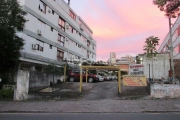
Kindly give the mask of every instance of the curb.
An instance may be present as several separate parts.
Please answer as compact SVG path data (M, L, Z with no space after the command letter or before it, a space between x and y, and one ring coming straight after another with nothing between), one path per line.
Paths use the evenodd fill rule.
M180 110L175 111L177 110L167 111L142 111L134 112L130 111L128 112L129 111L125 111L123 112L124 111L116 112L70 112L56 111L38 111L34 110L30 111L20 111L16 110L18 111L14 110L10 111L12 110L8 111L0 111L0 113L179 113L180 111Z

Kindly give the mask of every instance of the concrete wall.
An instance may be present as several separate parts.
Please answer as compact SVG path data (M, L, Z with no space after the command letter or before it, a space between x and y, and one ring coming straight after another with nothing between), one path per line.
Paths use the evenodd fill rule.
M148 79L149 77L149 63L150 65L150 78L159 79L163 78L161 77L167 78L169 73L168 72L170 69L169 55L167 54L157 54L156 58L155 56L153 60L148 60L148 59L145 54L143 57L144 73L145 74Z
M32 89L39 87L43 87L50 86L50 80L53 84L53 75L51 74L44 73L40 72L35 72L31 71L30 73L29 88L30 90L34 90ZM56 84L58 79L61 81L63 81L63 77L65 76L61 75L54 75L54 81L55 85Z
M15 82L17 82L16 89L14 91L14 100L19 100L17 101L22 100L26 100L28 97L28 92L29 88L28 90L29 86L29 71L25 70L19 70L16 75L15 78Z
M151 97L156 98L179 98L180 96L180 87L179 85L165 84L160 85L162 84L154 84L152 85L151 86Z

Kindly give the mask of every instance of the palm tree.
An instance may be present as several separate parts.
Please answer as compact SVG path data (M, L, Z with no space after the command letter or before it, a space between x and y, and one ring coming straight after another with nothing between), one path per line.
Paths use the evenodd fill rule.
M146 38L145 45L144 44L144 49L142 50L144 50L146 55L148 59L152 61L152 78L153 76L153 57L156 57L157 51L156 46L159 45L159 38L157 37L151 36L148 38ZM150 71L149 72L150 74Z

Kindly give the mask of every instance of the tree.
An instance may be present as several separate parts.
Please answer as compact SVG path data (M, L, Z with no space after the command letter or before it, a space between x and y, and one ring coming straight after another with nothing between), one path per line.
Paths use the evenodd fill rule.
M175 17L180 14L180 7L179 9L180 5L180 1L178 0L153 0L153 2L156 6L157 5L160 10L165 12L165 16L172 17L174 18Z
M144 50L146 55L149 60L152 60L152 67L153 65L153 57L156 57L157 51L156 46L159 45L159 38L157 37L151 36L148 38L146 38L145 45L144 44L144 49L142 50ZM153 68L152 70L152 75L153 73ZM149 73L150 75L150 70Z
M26 12L23 11L20 6L17 0L0 0L0 77L2 78L9 74L9 73L14 71L17 70L19 62L20 52L19 50L23 48L24 42L23 44L23 39L17 36L16 32L21 32L24 30L24 26L26 21L24 17L25 14L26 16ZM4 79L3 80L4 82Z
M143 51L144 49L145 53L146 54L148 59L150 59L156 56L157 52L156 46L159 45L159 38L157 37L152 36L148 38L147 37L145 43Z

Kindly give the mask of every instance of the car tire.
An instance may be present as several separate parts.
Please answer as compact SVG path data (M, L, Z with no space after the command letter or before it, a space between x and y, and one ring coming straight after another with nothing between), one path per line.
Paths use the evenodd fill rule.
M69 80L70 82L74 82L75 81L74 77L70 77Z
M91 83L94 81L93 78L89 77L91 78L88 78L88 82Z

